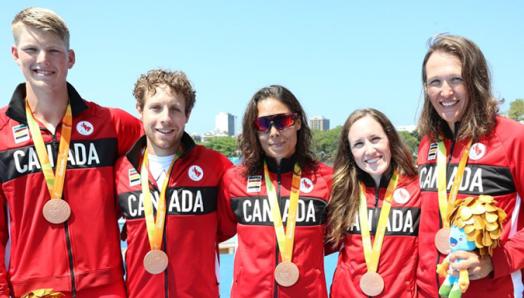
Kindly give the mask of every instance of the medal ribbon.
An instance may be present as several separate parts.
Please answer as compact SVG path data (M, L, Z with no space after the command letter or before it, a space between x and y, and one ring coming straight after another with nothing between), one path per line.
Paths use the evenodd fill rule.
M160 195L157 204L156 222L153 213L153 204L149 187L148 157L147 151L146 149L141 166L141 186L144 199L143 200L146 224L151 250L157 250L161 249L166 213L166 197L167 187L172 169L177 157L175 156L169 167L168 171L162 185Z
M44 175L47 186L51 199L61 199L62 197L70 143L72 127L72 113L70 104L68 103L65 114L62 119L62 124L58 155L57 157L55 173L53 173L52 165L51 165L39 126L34 118L27 99L26 101L25 107L29 130L33 140L42 171Z
M459 188L463 178L466 164L468 160L469 152L472 143L471 139L462 151L461 156L451 189L448 197L447 193L446 168L447 168L446 164L447 154L445 145L443 141L438 141L437 168L437 177L438 199L440 215L444 228L449 228L450 224L447 219L449 206L454 202L457 196Z
M291 262L293 249L295 228L296 224L296 216L298 204L300 188L301 169L297 162L295 163L293 173L287 220L285 234L284 231L283 224L277 197L275 189L270 178L267 163L264 163L264 173L266 188L271 210L272 219L276 234L279 248L281 253L282 261Z
M387 224L387 220L390 212L392 195L397 186L398 180L398 170L395 170L386 190L385 198L383 202L375 235L373 246L371 244L370 228L369 227L368 216L367 200L365 196L365 189L363 183L360 181L360 193L359 216L360 226L362 238L364 253L368 272L376 272L378 267L378 263L380 256L383 241Z

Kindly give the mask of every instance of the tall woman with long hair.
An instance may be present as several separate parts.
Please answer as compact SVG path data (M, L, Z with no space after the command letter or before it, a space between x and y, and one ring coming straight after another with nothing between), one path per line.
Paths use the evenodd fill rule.
M331 297L412 297L416 295L417 236L420 211L419 190L416 170L411 152L402 142L394 127L384 114L374 109L363 109L353 112L347 119L342 129L334 165L333 188L329 207L327 243L332 248L339 249L339 257L331 289Z
M454 270L469 270L470 285L463 297L523 297L524 285L522 277L524 273L524 206L521 201L524 196L524 168L521 164L524 154L524 125L498 114L498 100L493 96L490 73L487 60L481 50L473 41L461 36L442 34L430 40L429 47L422 63L422 81L424 92L424 103L418 126L421 142L419 146L418 164L423 212L420 227L420 258L417 281L419 293L425 297L436 297L442 281L435 272L435 266L443 260L449 252L449 246L443 246L449 230L446 207L449 202L473 196L492 195L509 217L504 223L500 246L495 249L492 256L480 256L479 252L455 252L450 255L450 261L461 260L451 265Z

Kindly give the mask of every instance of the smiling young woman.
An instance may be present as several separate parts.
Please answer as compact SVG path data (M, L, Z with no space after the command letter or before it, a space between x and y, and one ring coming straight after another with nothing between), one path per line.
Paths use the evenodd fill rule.
M352 112L342 128L334 165L333 188L328 208L328 225L327 244L333 250L339 250L339 258L331 289L331 297L366 297L370 296L391 297L414 297L416 288L417 240L420 211L419 189L416 171L410 151L402 142L394 127L384 114L374 109L363 109ZM375 240L371 243L371 234Z

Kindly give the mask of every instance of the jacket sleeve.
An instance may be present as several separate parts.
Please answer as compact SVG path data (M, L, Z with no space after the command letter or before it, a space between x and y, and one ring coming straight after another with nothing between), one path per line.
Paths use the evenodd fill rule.
M118 155L119 157L127 153L127 152L133 145L142 134L142 126L140 120L139 120L128 113L120 109L111 109L112 122L117 135L118 145Z
M6 255L6 246L9 236L9 230L7 213L6 202L5 196L2 190L0 188L0 245L1 255L4 261L9 258ZM5 298L9 297L9 289L7 277L7 271L5 262L0 262L0 298ZM10 253L7 250L7 255Z
M515 129L508 130L511 136L501 137L510 163L510 169L513 176L514 184L516 188L517 195L515 206L514 214L508 214L506 225L516 225L520 223L524 220L524 202L521 201L524 196L524 168L521 163L524 158L524 126L518 123ZM524 268L524 227L512 234L511 232L508 240L503 243L501 247L495 249L492 260L494 271L494 278L496 278L511 274L513 272Z
M220 183L217 208L218 216L218 240L221 242L233 237L236 233L237 222L235 214L233 212L230 204L231 200L230 188L232 184L232 176L233 168L231 168L223 175Z

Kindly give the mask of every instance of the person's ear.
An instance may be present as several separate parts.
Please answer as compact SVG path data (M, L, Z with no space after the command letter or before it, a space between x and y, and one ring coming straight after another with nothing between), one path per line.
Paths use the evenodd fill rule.
M16 45L12 45L11 47L11 51L12 57L17 64L20 65L19 59L19 55L18 48L17 49Z
M71 69L75 63L76 59L75 53L74 50L70 49L69 49L67 54L68 58L68 68Z

